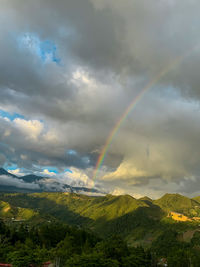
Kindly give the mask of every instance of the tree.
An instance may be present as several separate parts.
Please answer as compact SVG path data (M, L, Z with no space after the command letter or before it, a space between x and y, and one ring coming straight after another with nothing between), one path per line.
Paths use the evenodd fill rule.
M13 267L26 267L33 263L34 259L34 258L31 252L30 253L26 253L28 252L23 250L25 249L20 249L22 250L19 250L12 252L9 253L7 258L8 262L12 263Z
M65 266L68 267L73 267L77 266L86 267L118 267L120 266L118 261L113 259L107 258L109 259L103 258L105 257L101 254L95 253L91 254L88 254L76 255L67 261Z
M129 251L127 245L120 236L114 236L104 241L97 243L96 247L95 248L97 252L102 253L105 257L106 258L110 258L115 259L120 262L123 256L124 257L125 257L129 255Z
M189 259L187 250L181 249L177 249L179 250L176 250L170 253L170 254L167 258L168 266L171 267L188 267L192 266L190 264L190 259Z

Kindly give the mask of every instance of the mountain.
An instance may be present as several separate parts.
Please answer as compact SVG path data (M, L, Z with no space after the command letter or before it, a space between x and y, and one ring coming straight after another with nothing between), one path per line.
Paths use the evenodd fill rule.
M198 201L196 202L200 203L200 196L196 196L198 197L194 197L193 200Z
M19 178L28 183L30 183L35 182L41 180L45 179L44 178L44 177L31 174L28 175L26 175Z
M184 232L190 229L194 229L199 227L199 220L197 216L200 212L200 204L194 200L177 194L167 194L157 200L152 200L146 197L141 199L136 199L129 195L113 196L114 195L98 196L90 196L66 192L61 193L57 192L52 193L42 192L44 193L20 194L22 193L12 194L0 194L0 201L7 203L11 206L26 209L37 212L37 216L32 217L41 221L42 216L46 216L62 222L92 230L103 236L108 236L112 234L118 234L122 236L131 244L141 243L146 246L153 241L159 234L163 233L168 229L174 229L180 232ZM180 222L184 216L186 222ZM178 216L173 216L175 212ZM30 217L29 221L33 220ZM173 214L171 217L170 212ZM190 217L187 217L189 213Z
M167 194L157 200L152 200L147 197L136 199L129 195L114 196L110 195L94 197L72 193L45 192L41 193L23 194L19 193L9 194L0 193L0 225L1 235L7 233L16 244L13 248L21 249L19 256L21 261L21 255L29 255L35 245L37 249L40 244L43 254L48 255L48 251L55 251L61 259L68 253L66 257L69 260L76 246L79 248L75 251L74 258L67 266L90 266L94 266L157 266L156 261L160 267L167 262L171 263L167 266L199 266L199 250L200 234L199 221L193 220L182 214L174 212L178 209L192 213L197 201L178 194ZM127 260L122 264L113 265L116 261L104 264L106 255L124 259L125 255L128 255ZM5 256L11 248L10 242L5 250L3 245ZM171 211L177 215L177 219L168 216ZM80 253L82 247L81 261L75 261ZM127 251L129 248L134 253L131 257ZM56 249L50 250L52 244L57 245ZM96 264L103 255L102 262L97 265ZM91 248L94 248L94 255L90 256L92 252ZM196 211L200 210L200 206L196 206ZM27 254L24 254L24 250L27 246ZM183 217L189 220L178 220ZM34 253L34 257L42 254ZM144 251L146 251L146 257L144 260ZM89 252L90 258L85 256ZM98 258L94 263L94 256ZM26 243L22 247L22 242ZM191 261L195 264L190 265ZM182 265L182 256L184 260ZM125 242L128 244L124 247ZM188 262L184 261L188 258ZM142 259L139 263L139 258ZM44 249L46 245L47 250Z
M153 203L153 200L150 198L146 196L143 197L139 199L139 200L143 201L148 204Z
M17 193L19 194L0 194L0 200L10 204L9 205L37 211L43 215L45 214L51 216L56 219L69 224L76 225L95 231L104 236L114 233L126 235L130 233L137 226L141 226L147 228L147 224L151 225L162 217L162 212L159 207L155 207L154 205L149 206L143 201L138 200L128 195L119 196L105 195L107 196L94 197L72 193L45 193L23 194Z
M38 212L31 209L18 207L11 205L8 202L0 201L0 216L4 218L15 220L28 220L34 216L38 215Z
M93 195L105 195L105 193L100 191L100 190L93 188L81 187L75 186L71 186L67 184L60 183L58 178L51 178L47 177L39 176L33 174L29 174L24 176L17 176L10 173L4 169L0 167L0 192L14 192L23 193L44 192L70 192L86 194ZM4 179L6 175L10 179Z
M10 204L9 205L31 210L39 212L38 217L45 215L60 221L73 225L77 225L94 231L104 236L107 236L114 233L122 235L128 240L133 243L140 239L147 243L154 239L158 234L160 232L164 231L169 227L170 229L174 227L176 228L180 227L180 224L176 224L173 217L169 217L169 212L185 212L190 214L194 213L194 207L197 215L200 211L200 204L196 206L197 202L181 195L173 194L168 194L157 200L153 201L146 197L142 199L136 199L129 195L116 196L110 195L96 197L66 192L64 193L51 193L43 192L45 193L23 194L0 194L0 200ZM191 226L187 224L183 225L181 229L183 230L198 224L198 221L191 221Z
M17 176L14 175L6 171L5 169L1 168L0 169L0 175L5 175L16 178Z
M105 195L97 189L92 189L84 187L74 187L67 184L60 184L59 180L38 176L32 174L20 177L11 174L4 169L0 169L0 180L1 184L0 189L0 217L9 220L17 220L21 219L27 222L36 223L44 221L48 217L52 221L59 221L91 230L96 232L102 236L108 236L112 234L117 234L122 236L131 244L140 244L147 245L153 241L159 235L169 229L173 229L181 233L185 231L198 228L200 220L200 196L192 199L178 194L166 194L157 200L153 200L148 197L137 199L129 195L114 196L109 194ZM5 185L5 181L10 182Z
M184 215L191 216L200 216L200 203L194 199L191 199L187 197L183 196L179 194L165 194L164 196L159 199L154 201L154 205L155 204L162 208L164 211L168 212L172 211L180 213L183 213Z

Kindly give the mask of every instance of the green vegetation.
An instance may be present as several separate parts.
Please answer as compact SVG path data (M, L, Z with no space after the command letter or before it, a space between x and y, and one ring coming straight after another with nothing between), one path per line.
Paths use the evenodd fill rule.
M159 206L164 210L168 212L172 211L176 211L177 212L182 213L185 215L193 217L196 216L200 216L200 203L194 199L190 199L184 196L177 194L165 194L163 197L153 202L157 205Z
M33 218L33 217L38 215L38 212L28 208L17 207L9 204L9 203L2 201L0 201L0 216L3 218L12 219L10 218L17 220L28 220Z
M200 203L200 196L196 196L198 197L194 197L193 200L198 201L196 202Z
M1 220L0 225L0 236L1 240L0 249L0 261L13 264L13 267L26 267L32 264L35 266L41 266L45 261L59 262L60 266L86 266L100 266L98 267L108 266L142 266L146 267L151 265L151 257L150 253L141 248L128 248L126 243L118 235L108 239L102 240L94 235L83 230L63 224L54 223L46 224L29 228L24 224L7 227Z
M109 195L102 197L92 197L70 193L42 193L26 194L17 193L13 194L0 194L0 215L2 219L0 233L1 246L0 251L0 261L10 262L17 266L27 266L31 263L39 267L42 262L49 260L60 262L60 266L155 266L161 260L167 261L169 266L200 266L200 230L199 221L193 218L200 214L200 204L196 198L192 199L176 194L167 194L161 198L154 201L146 197L138 200L128 195L116 196ZM182 221L176 221L170 216L170 212L177 212L177 218L187 215L188 220Z
M112 233L127 235L139 224L146 225L150 222L154 224L154 220L158 220L163 216L163 212L159 207L141 200L137 200L132 197L127 195L123 196L117 196L108 195L104 197L90 197L82 195L58 193L45 193L23 194L16 193L18 194L0 194L0 200L5 202L14 207L15 206L25 209L37 211L38 218L45 215L49 215L58 220L73 225L77 225L92 230L104 236L107 236Z

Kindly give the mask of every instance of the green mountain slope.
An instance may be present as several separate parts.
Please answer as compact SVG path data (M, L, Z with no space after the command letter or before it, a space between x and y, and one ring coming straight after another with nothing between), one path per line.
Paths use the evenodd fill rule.
M0 217L14 220L29 220L33 218L33 217L38 215L38 212L31 209L19 207L13 206L6 202L2 201L0 201Z
M185 215L193 217L194 216L199 216L200 214L200 203L193 199L177 194L165 194L164 196L159 199L154 201L154 204L158 205L160 207L165 211L168 212L173 211L177 212L182 213Z
M44 218L49 218L67 223L71 225L77 225L96 232L103 236L108 236L112 234L119 234L129 240L133 243L137 240L145 240L146 243L150 242L167 228L175 228L181 231L192 228L192 229L198 225L198 221L193 221L185 223L177 222L167 216L170 211L181 213L191 217L200 215L200 204L195 200L176 194L166 194L161 198L154 201L146 197L140 199L136 199L128 195L118 196L109 195L98 197L94 197L71 193L38 193L28 194L16 193L14 194L0 194L0 217L7 218L22 218L37 223L46 219Z
M193 200L198 201L196 202L200 203L200 196L196 196L198 197L194 197Z
M37 210L41 214L48 214L64 222L92 229L99 232L107 234L107 233L116 232L116 229L112 229L112 227L119 228L116 220L120 221L123 216L129 218L133 217L135 218L139 216L133 213L140 208L146 210L145 216L149 218L157 215L152 215L154 211L148 204L141 200L138 200L128 195L120 196L115 196L109 195L102 197L92 197L70 193L45 193L23 194L18 193L14 194L1 194L0 199L12 205L16 205L22 208ZM121 227L123 231L127 232L128 227L125 225Z
M104 197L92 197L70 193L45 193L23 194L18 193L16 194L1 194L0 199L7 201L14 205L16 204L21 207L28 208L37 209L43 212L48 213L57 217L61 220L68 220L72 221L79 217L87 218L92 221L103 220L108 221L117 218L133 211L140 207L149 207L144 201L137 200L132 197L128 195L122 196L116 196L108 195Z

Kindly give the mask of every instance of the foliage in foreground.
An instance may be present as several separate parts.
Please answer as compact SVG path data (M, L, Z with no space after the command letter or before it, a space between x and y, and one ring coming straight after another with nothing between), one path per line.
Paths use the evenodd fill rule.
M151 257L149 253L145 252L143 248L128 248L126 243L118 236L114 236L106 240L102 240L94 235L83 230L62 224L54 224L52 223L46 224L36 227L29 228L25 225L6 226L1 220L0 225L0 262L12 263L14 267L41 266L45 262L49 260L59 262L61 266L103 266L117 266L151 266Z
M183 242L178 240L178 234L174 229L169 229L158 237L152 244L151 249L145 250L141 247L128 247L125 241L119 236L113 236L107 239L101 239L94 235L83 230L63 224L53 223L49 223L38 226L30 227L22 224L7 226L0 220L0 262L12 263L14 267L41 266L45 262L50 260L58 263L64 267L73 267L77 266L86 267L107 267L111 266L116 267L144 267L157 266L159 259L166 258L169 266L177 267L186 266L200 267L200 234L197 230L190 243Z

